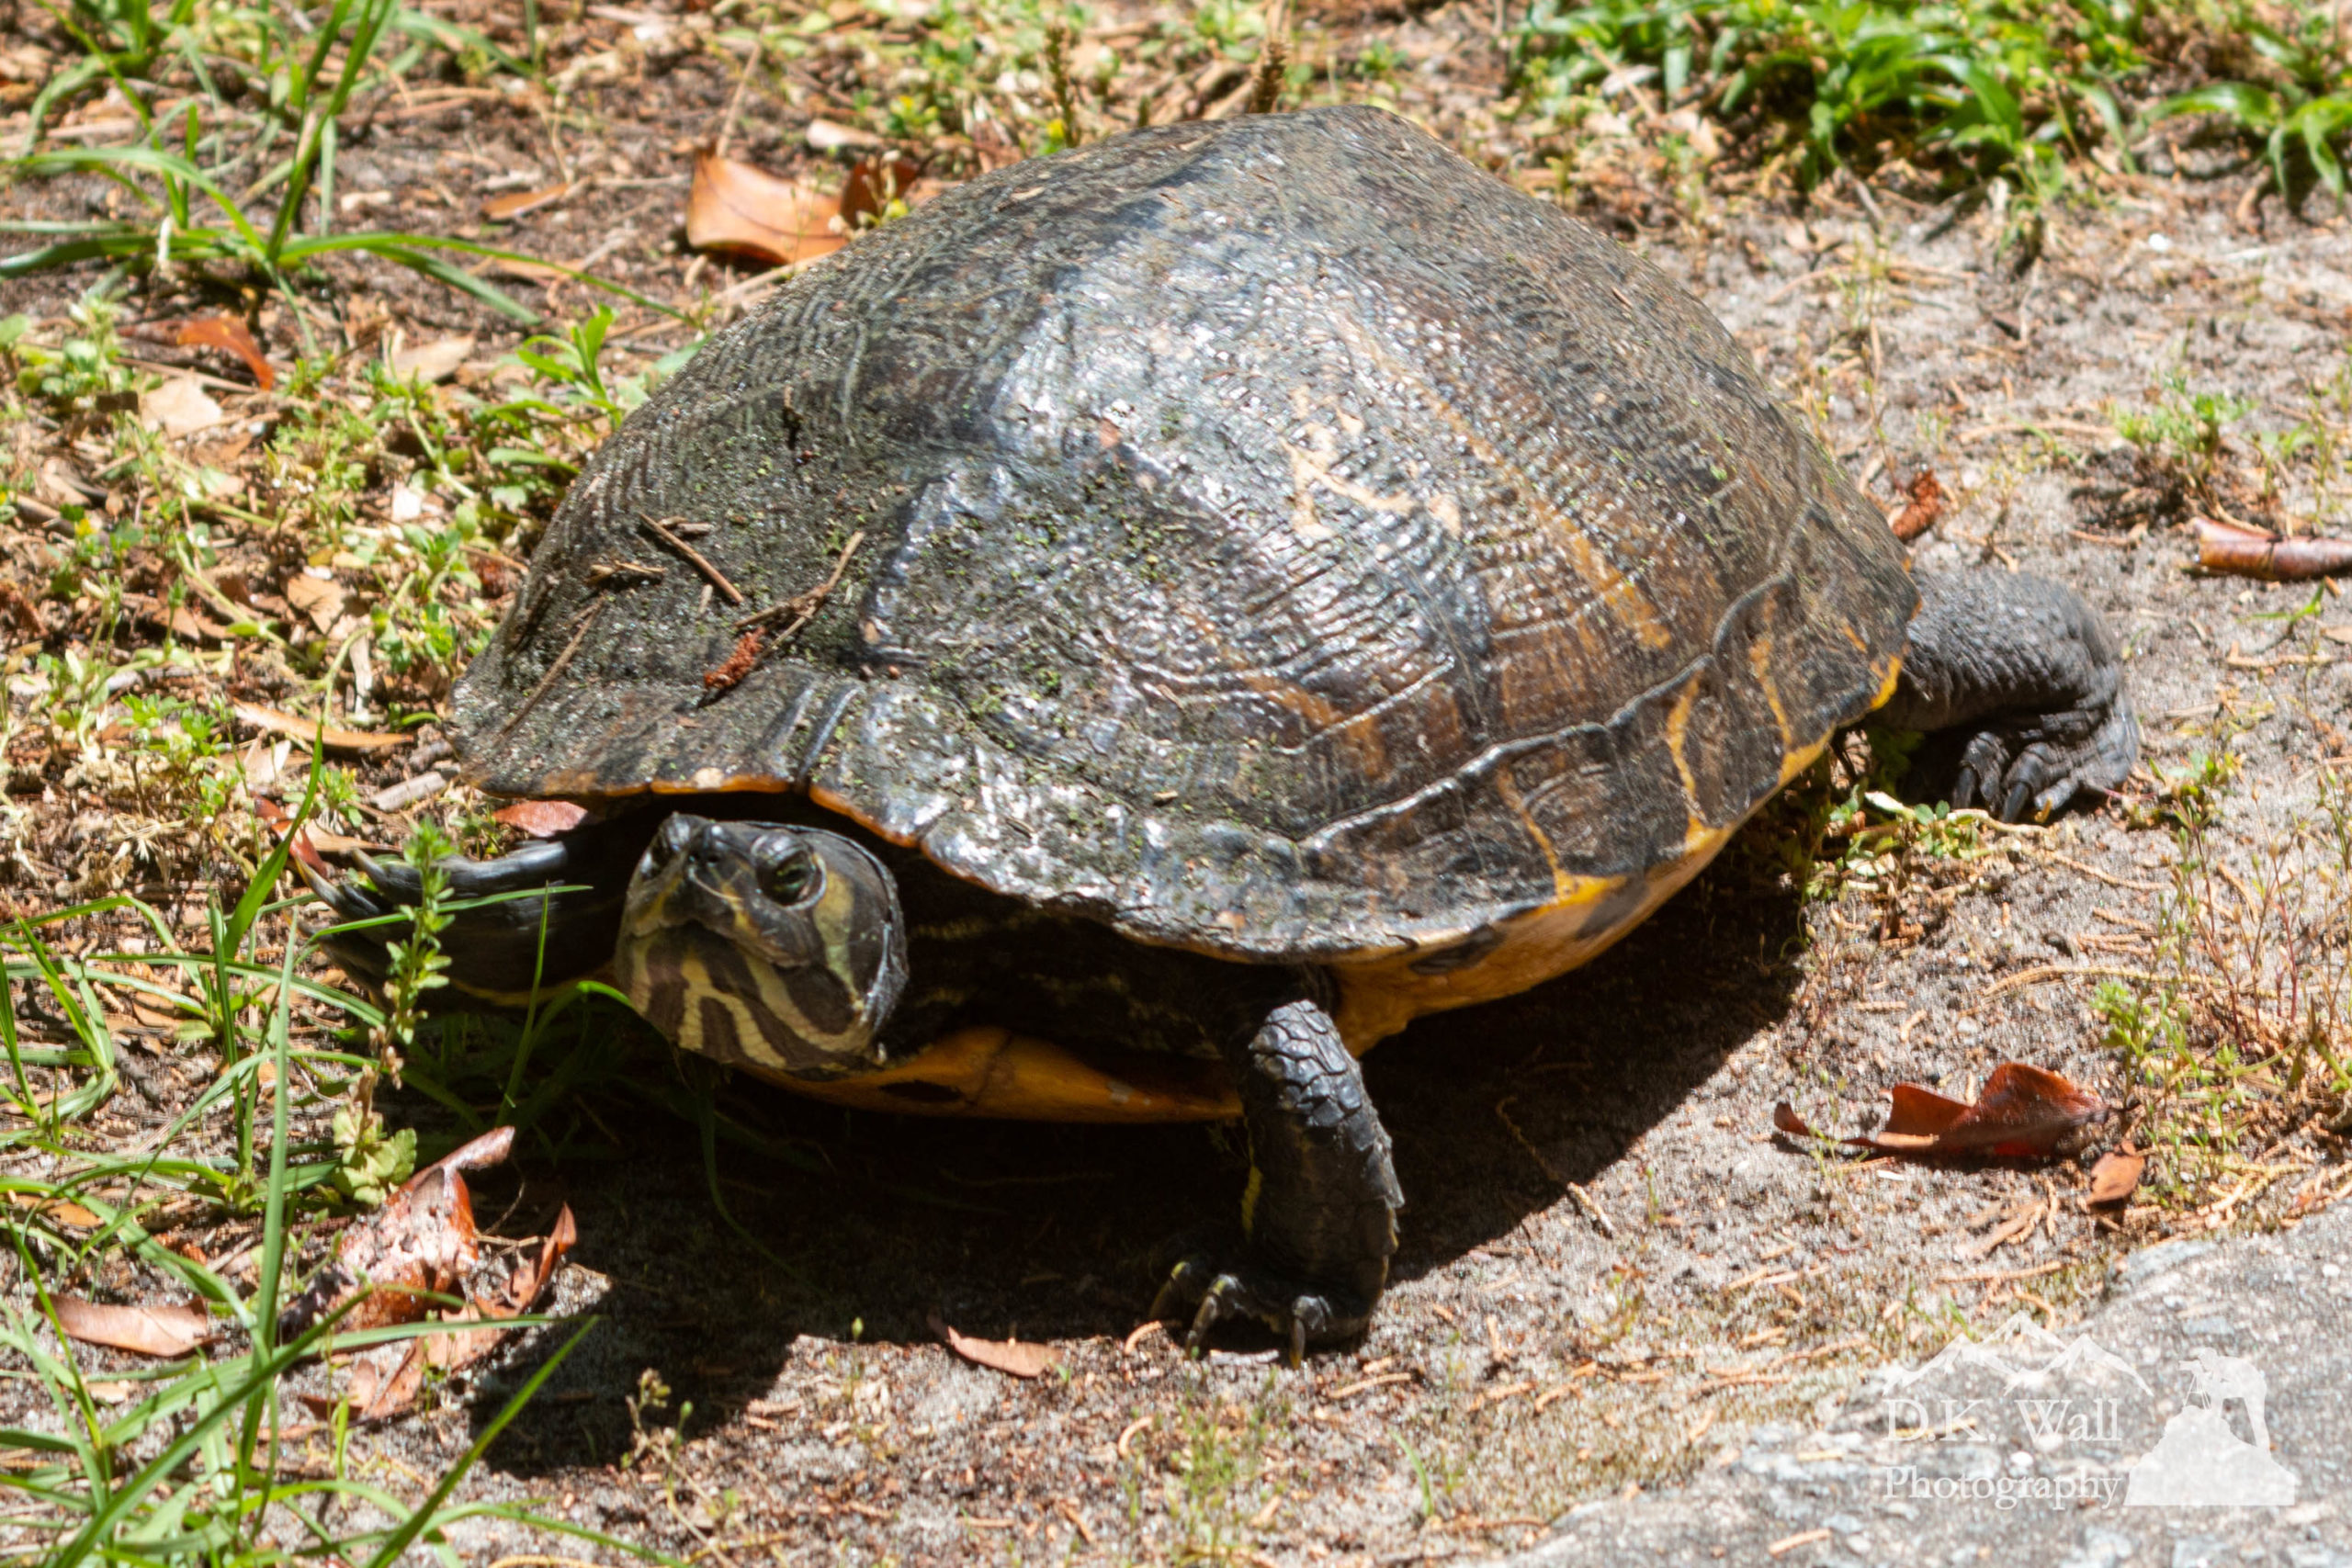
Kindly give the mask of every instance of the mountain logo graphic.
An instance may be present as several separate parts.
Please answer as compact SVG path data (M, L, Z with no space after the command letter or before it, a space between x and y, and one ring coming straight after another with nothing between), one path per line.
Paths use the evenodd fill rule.
M2003 1392L2039 1391L2058 1382L2119 1374L2145 1393L2153 1392L2132 1366L2084 1334L2068 1342L2039 1325L2030 1315L2019 1311L1980 1342L1959 1337L1947 1344L1933 1359L1917 1369L1892 1369L1884 1376L1889 1388L1899 1391L1936 1379L1956 1376L1974 1368L2000 1375Z
M2125 1506L2283 1506L2295 1501L2299 1479L2272 1455L2264 1417L2265 1376L2253 1362L2199 1347L2192 1359L2178 1364L2193 1380L2195 1403L2169 1418L2157 1445L2131 1467ZM2233 1400L2244 1405L2252 1440L2241 1439L2230 1422L2225 1406Z

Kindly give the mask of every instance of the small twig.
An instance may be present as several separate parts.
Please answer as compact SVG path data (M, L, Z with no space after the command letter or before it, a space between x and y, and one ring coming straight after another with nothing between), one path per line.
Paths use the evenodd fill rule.
M1618 1231L1612 1221L1585 1187L1559 1172L1545 1156L1532 1144L1508 1112L1508 1106L1515 1100L1516 1095L1506 1097L1496 1104L1495 1112L1513 1137L1531 1156L1545 1175L1570 1193L1603 1235L1613 1240Z
M606 601L600 598L591 604L579 620L572 635L546 672L503 728L501 733L510 730L537 705L576 653Z
M2045 851L2042 857L2107 885L2132 891L2148 893L2161 893L2166 891L2166 887L2156 884L2125 879L2052 851Z
M853 535L842 549L829 577L820 585L735 623L736 630L746 633L782 619L788 622L776 635L777 640L787 640L815 617L840 581L853 555L860 547L865 535L861 531Z
M623 584L635 582L662 581L667 574L664 569L630 560L595 563L589 569L588 581L593 585L598 586L616 581Z
M643 526L694 565L731 604L739 606L744 603L744 596L716 566L662 521L641 516L640 522Z
M739 117L752 76L760 58L760 50L755 46L749 53L711 147L711 155L716 158L726 156L726 148Z
M1842 171L1849 189L1855 195L1866 212L1874 230L1883 231L1887 226L1884 216L1864 180L1848 164Z

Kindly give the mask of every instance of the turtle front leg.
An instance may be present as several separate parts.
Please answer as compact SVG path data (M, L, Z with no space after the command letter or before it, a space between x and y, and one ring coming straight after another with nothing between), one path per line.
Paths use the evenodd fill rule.
M593 972L611 959L629 873L653 822L626 819L581 829L561 838L528 843L496 860L481 862L455 858L443 862L448 900L460 905L439 937L453 993L449 998L521 1007L529 1000L535 977L544 989ZM415 906L422 897L422 876L404 861L354 854L351 862L367 881L327 879L299 860L294 863L311 889L343 921L369 921ZM402 920L337 934L323 943L332 958L364 983L380 987L392 969L390 944L409 940L411 926Z
M1898 728L1943 733L1958 758L1950 800L1959 808L1980 804L2003 821L2059 810L2081 793L2105 794L2121 783L2137 762L2139 741L2136 721L2123 684L2120 648L2097 614L2070 588L2044 578L1989 569L1938 575L1915 574L1924 604L1910 626L1908 649L1894 695L1877 717Z
M1286 1338L1295 1363L1309 1346L1361 1333L1386 1280L1403 1197L1394 1171L1390 1142L1366 1091L1360 1067L1329 1015L1312 1000L1299 1000L1275 1009L1253 1037L1232 1052L1252 1167L1242 1206L1243 1256L1227 1267L1199 1256L1178 1264L1152 1310L1156 1318L1190 1313L1187 1346L1196 1349L1217 1324L1237 1319L1257 1320Z

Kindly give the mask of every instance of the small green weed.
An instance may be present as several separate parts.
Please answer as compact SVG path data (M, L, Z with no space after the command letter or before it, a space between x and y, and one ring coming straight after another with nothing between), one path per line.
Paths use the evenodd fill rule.
M1566 100L1600 85L1655 78L1668 107L1696 98L1722 118L1749 116L1798 154L1800 178L1811 185L1854 157L1913 150L1983 178L2007 172L2030 197L2056 186L2061 155L2123 136L2119 84L2143 68L2137 7L2090 3L2062 9L1988 0L1938 4L1826 0L1609 0L1580 6L1537 0L1514 41L1514 82L1536 113L1554 115Z
M2165 100L2150 110L2150 120L2192 114L2219 114L2262 144L2280 195L2292 197L2297 177L2316 177L2342 205L2347 194L2341 144L2352 127L2352 42L2340 7L2299 3L2289 9L2241 5L2230 17L2230 28L2247 41L2264 72L2261 79L2213 82Z
M2148 457L2177 473L2188 482L2199 488L2211 483L2223 453L2227 428L2253 412L2253 401L2237 395L2211 389L2190 389L2184 373L2176 371L2165 378L2154 404L2142 412L2111 405L2108 418L2114 430Z
M2342 784L2322 781L2319 810L2275 840L2233 852L2203 822L2181 828L2174 879L2155 918L2145 978L2105 981L2091 1002L2106 1046L2122 1058L2140 1111L2134 1140L2159 1154L2159 1188L2183 1206L2204 1202L2223 1181L2278 1175L2278 1168L2249 1165L2247 1149L2286 1149L2310 1123L2341 1116L2352 1099L2352 806Z
M2152 761L2148 765L2158 784L2152 801L2132 807L2131 818L2137 827L2162 826L2199 832L2215 825L2221 818L2223 797L2239 774L2243 760L2230 750L2197 750L2182 768L2171 769Z

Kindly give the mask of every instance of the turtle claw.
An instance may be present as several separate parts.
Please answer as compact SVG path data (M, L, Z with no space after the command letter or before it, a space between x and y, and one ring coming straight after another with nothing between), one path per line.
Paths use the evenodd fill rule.
M2002 822L2018 822L2030 817L2045 818L2079 798L2104 799L2129 771L2137 754L2137 727L2127 706L2105 714L2045 716L2016 724L1982 729L1968 739L1949 798L1955 809L1979 805Z
M291 862L313 894L343 921L358 921L379 918L393 912L391 908L380 902L366 888L347 879L338 878L331 881L300 858Z
M1180 1261L1161 1288L1149 1314L1159 1321L1191 1318L1183 1340L1188 1352L1201 1354L1210 1335L1223 1324L1246 1321L1261 1324L1286 1341L1288 1362L1295 1367L1302 1363L1309 1347L1360 1334L1369 1322L1370 1305L1344 1302L1247 1264L1224 1269L1204 1256Z

